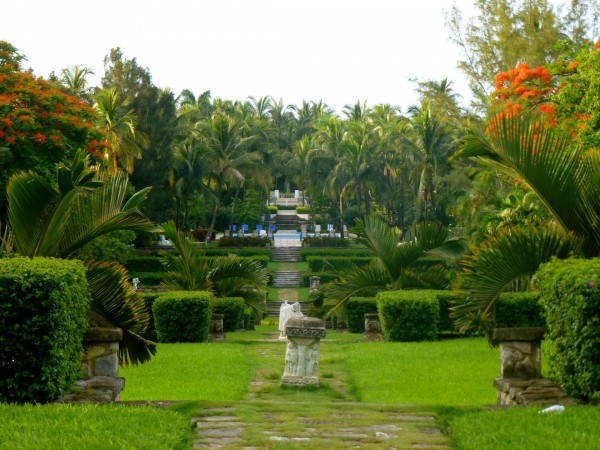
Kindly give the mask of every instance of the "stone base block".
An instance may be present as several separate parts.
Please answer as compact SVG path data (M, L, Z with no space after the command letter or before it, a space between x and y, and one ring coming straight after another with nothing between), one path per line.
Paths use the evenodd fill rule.
M364 333L364 341L367 342L383 342L384 338L382 334L380 333Z
M314 377L294 376L284 375L281 379L281 384L291 386L319 386L319 382L318 377Z
M224 333L210 333L208 337L208 341L211 342L222 342L226 340L226 334Z
M497 394L497 404L503 406L514 406L519 405L523 406L532 405L552 405L556 404L567 405L575 404L575 401L564 393L552 380L543 378L523 380L524 379L499 378L494 379L494 385L498 391Z
M125 385L125 378L118 378L97 376L89 379L77 381L75 385L57 402L60 403L110 403L119 401L121 392Z

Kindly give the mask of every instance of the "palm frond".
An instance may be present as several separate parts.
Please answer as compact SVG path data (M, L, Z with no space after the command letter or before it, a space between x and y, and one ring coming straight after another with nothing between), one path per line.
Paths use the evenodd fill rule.
M136 365L150 360L151 356L156 353L156 344L141 337L149 322L149 316L143 299L140 294L132 290L127 270L121 265L111 262L86 261L88 283L92 299L89 314L89 322L90 326L123 328L123 341L120 347L120 363L127 365Z
M457 288L468 293L466 302L455 307L453 313L457 326L464 331L473 327L475 319L489 314L501 293L513 280L526 275L533 275L542 263L549 261L552 257L565 258L580 251L581 241L570 234L565 233L557 227L549 225L542 227L515 227L503 230L487 239L480 247L474 249L472 254L459 263L464 268L458 277Z

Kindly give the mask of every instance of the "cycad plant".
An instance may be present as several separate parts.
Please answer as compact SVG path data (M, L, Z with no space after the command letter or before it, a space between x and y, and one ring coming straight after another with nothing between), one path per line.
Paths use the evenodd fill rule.
M269 276L268 271L256 261L249 258L241 258L235 255L230 255L222 257L208 258L199 243L192 242L186 233L177 230L174 222L170 221L163 226L166 238L171 241L178 254L165 253L163 257L163 263L167 269L169 276L162 286L165 290L203 290L210 291L220 297L241 297L245 299L247 304L259 313L265 312L265 301Z
M137 192L126 201L128 179L123 173L105 178L103 174L90 168L87 160L80 151L69 166L59 165L57 169L57 181L55 187L41 176L31 172L21 172L10 178L7 188L8 212L8 234L3 240L6 253L34 257L76 258L80 248L97 237L117 230L156 231L155 225L142 215L139 208L146 197L148 189ZM92 298L89 317L89 326L119 327L124 330L124 339L120 351L121 363L134 364L146 362L155 352L155 344L140 337L149 320L142 297L131 289L126 269L115 263L109 262L85 261L89 286Z
M331 312L342 310L349 297L374 296L378 291L387 290L412 289L443 289L449 286L451 274L447 266L443 264L423 264L419 259L430 255L454 259L462 255L464 248L463 240L450 239L448 229L439 223L429 222L422 222L413 227L410 238L404 237L399 229L390 227L383 220L367 216L363 221L364 235L358 240L373 253L374 258L370 264L339 272L337 280L326 287L326 298L336 303Z
M468 292L467 302L455 307L456 324L463 330L493 323L491 316L495 303L502 291L516 279L536 272L540 264L554 257L563 258L573 255L592 257L600 255L600 152L595 149L585 149L578 145L572 137L564 133L535 112L528 112L520 115L496 110L491 113L486 131L474 130L469 134L455 158L471 157L504 173L530 189L547 209L553 220L537 226L518 226L506 227L489 237L462 262L463 270L459 275L457 287Z

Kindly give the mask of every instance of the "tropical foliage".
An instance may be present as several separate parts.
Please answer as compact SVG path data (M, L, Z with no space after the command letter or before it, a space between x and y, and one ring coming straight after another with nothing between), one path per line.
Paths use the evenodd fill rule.
M167 290L209 291L220 297L241 297L245 299L247 304L259 312L263 312L265 308L264 304L269 276L267 269L251 258L242 258L234 255L212 258L207 258L200 246L202 244L192 242L187 234L177 230L174 222L169 222L163 226L166 238L171 241L178 254L165 253L163 259L169 275L168 280L163 283L162 287Z
M140 213L139 209L145 198L147 190L140 191L126 200L127 186L127 177L121 173L115 176L105 177L102 173L90 168L88 161L80 151L74 158L70 166L59 165L56 172L56 185L51 185L43 176L30 172L20 172L11 178L7 187L9 236L5 243L9 252L31 257L46 256L61 258L76 258L79 249L96 238L116 230L155 231L156 227ZM93 302L90 310L89 325L119 327L124 329L124 344L121 348L121 360L124 364L146 362L156 350L154 344L140 337L149 320L141 295L132 291L126 270L117 263L86 261L87 275Z

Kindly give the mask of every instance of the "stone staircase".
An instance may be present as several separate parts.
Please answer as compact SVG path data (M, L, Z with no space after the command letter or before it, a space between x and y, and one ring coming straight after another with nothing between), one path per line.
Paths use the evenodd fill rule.
M268 301L267 304L267 317L279 317L282 302L278 301ZM308 316L309 311L310 307L310 303L306 302L299 302L301 307L301 311L304 315Z
M296 231L296 229L300 224L300 220L296 213L290 214L282 214L279 211L275 218L275 224L278 230L289 230ZM286 210L281 212L287 212Z
M271 261L276 262L301 262L301 247L273 247L271 255Z
M273 279L271 285L272 287L281 288L295 288L302 287L303 282L302 277L302 272L296 271L286 271L283 270L279 271L273 271Z

